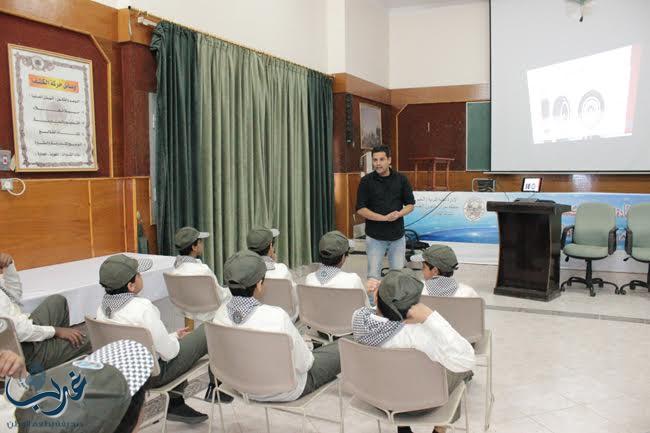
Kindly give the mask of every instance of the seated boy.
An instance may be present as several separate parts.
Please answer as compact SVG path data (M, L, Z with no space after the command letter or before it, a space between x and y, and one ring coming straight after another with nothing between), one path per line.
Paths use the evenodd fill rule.
M422 295L454 297L478 297L478 295L472 287L458 282L453 278L454 271L458 268L458 261L454 252L451 248L445 245L435 244L426 249L421 255L415 255L411 257L410 261L423 263L422 273L424 278L424 288Z
M285 279L290 281L292 285L292 297L295 308L295 314L291 317L292 321L296 320L299 314L298 307L298 301L296 285L289 269L285 264L277 262L277 259L275 247L277 238L280 234L279 230L273 228L269 229L262 227L254 227L248 234L246 240L248 249L256 253L261 256L265 263L267 271L264 278Z
M359 275L355 273L342 271L342 268L345 263L354 242L348 240L340 231L332 231L323 235L319 242L319 251L321 263L318 270L309 274L305 280L305 284L311 286L317 286L337 288L345 288L366 290Z
M354 312L352 320L355 340L362 344L387 348L413 348L423 352L433 361L438 362L446 368L449 391L452 392L461 380L471 377L471 371L475 364L474 352L470 344L440 315L419 302L422 291L422 283L412 276L408 270L391 270L383 279L378 289L374 294L377 310L365 307ZM398 433L412 432L410 427L398 427ZM459 413L455 414L454 421L459 418Z
M209 238L209 233L205 232L200 232L196 229L192 227L183 227L176 232L174 240L175 245L180 254L176 258L174 265L174 269L171 273L177 275L191 276L202 275L207 275L212 277L217 287L219 299L221 304L225 303L230 299L231 295L228 289L220 286L216 277L210 268L199 259L203 255L204 249L204 239ZM182 312L186 317L203 322L204 321L211 321L214 316L214 312L201 313L197 314L186 312Z
M36 373L63 363L90 351L90 342L80 331L69 327L69 311L66 299L60 295L54 295L47 297L29 316L21 310L22 285L12 257L5 253L0 253L0 315L7 317L12 320L25 357L26 367L29 372Z
M9 394L19 401L24 401L44 391L56 391L50 381L54 381L57 385L67 387L68 397L74 397L81 393L81 398L68 398L64 409L55 419L45 412L60 408L60 401L53 399L46 399L38 403L38 410L30 406L14 411L19 431L27 431L34 433L104 432L109 433L130 433L137 430L145 397L145 383L149 378L154 362L147 348L137 342L129 340L121 340L109 344L99 349L83 360L78 360L60 365L49 370L45 374L48 380L43 384L38 379L27 380L27 389L9 384Z
M140 273L152 267L152 261L145 259L137 260L122 254L109 257L101 266L99 273L100 283L106 291L97 313L97 320L144 327L150 331L159 360L160 372L158 376L151 378L150 386L156 388L171 382L192 368L199 359L207 354L207 345L203 325L191 332L184 328L172 333L168 333L160 317L160 311L150 300L137 296L143 290L143 281ZM192 424L207 420L207 415L198 412L185 404L182 394L186 382L176 387L170 395L167 419Z
M292 354L297 382L295 389L284 393L251 396L252 399L259 401L293 401L316 390L320 387L334 380L340 371L340 362L337 342L310 351L288 315L282 308L263 304L259 301L264 291L263 283L267 269L264 262L259 255L251 251L240 251L232 256L226 261L224 269L224 282L231 290L233 297L229 302L218 309L214 319L216 324L270 332L279 332L289 335L293 341Z

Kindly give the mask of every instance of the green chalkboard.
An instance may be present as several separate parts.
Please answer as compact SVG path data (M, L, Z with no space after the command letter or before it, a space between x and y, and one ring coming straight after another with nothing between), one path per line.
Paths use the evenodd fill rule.
M490 102L468 102L466 105L466 153L467 157L466 166L466 171L490 171L491 154L491 106Z

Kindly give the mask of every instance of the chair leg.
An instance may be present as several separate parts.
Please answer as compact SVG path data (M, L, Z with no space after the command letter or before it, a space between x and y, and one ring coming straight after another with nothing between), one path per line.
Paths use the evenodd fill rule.
M214 392L211 398L211 404L209 422L209 428L208 433L212 433L213 424L214 412L214 406L215 394ZM223 423L223 416L221 416L221 419ZM225 433L225 429L223 429L224 432ZM223 424L222 427L223 428Z
M465 416L465 433L469 433L469 420L468 416L469 416L467 405L467 389L465 389L463 397L463 409ZM453 425L452 427L452 431L456 431Z
M215 393L218 400L218 403L220 419L221 424L223 433L226 433L225 420L224 421L223 410L222 405L220 397L219 389L218 385L216 385L215 389L212 396L212 405L214 406ZM219 384L218 383L218 381L215 376L215 384Z
M612 285L615 290L615 294L621 293L621 291L616 284L611 282L605 281L601 278L593 278L592 264L592 260L588 259L586 262L586 273L585 278L578 277L574 276L568 279L561 284L560 290L563 291L565 290L565 286L570 286L574 283L580 283L585 285L590 292L590 296L595 297L596 293L594 285L597 285L602 288L605 285Z
M380 421L378 418L377 421L378 432L381 433L381 426Z
M169 405L170 398L168 393L163 393L164 399L164 410L163 417L161 421L162 427L162 433L166 433L167 429L167 413Z
M267 427L267 433L271 433L270 426L270 422L268 408L265 408L266 423Z
M340 380L339 379L338 386L339 401L340 417L340 433L344 433L344 411L343 407L342 390L342 385Z

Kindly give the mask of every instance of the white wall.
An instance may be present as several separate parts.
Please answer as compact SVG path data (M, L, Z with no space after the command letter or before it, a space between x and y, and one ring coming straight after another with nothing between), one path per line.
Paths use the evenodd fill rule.
M390 88L404 88L489 83L490 56L489 51L489 2L485 0L477 0L463 4L424 8L414 8L392 9L389 18L389 60Z
M347 0L346 27L346 72L350 74L385 87L389 86L388 57L389 59L388 44L389 40L388 11L379 0Z
M327 0L190 0L100 0L105 3L109 2L126 3L120 7L132 6L158 16L273 55L323 72L328 71L328 54L326 20Z
M326 17L327 37L328 65L327 69L329 73L338 73L346 71L346 0L327 0L327 13Z
M128 1L126 0L92 0L94 1L117 9L127 7L128 5Z

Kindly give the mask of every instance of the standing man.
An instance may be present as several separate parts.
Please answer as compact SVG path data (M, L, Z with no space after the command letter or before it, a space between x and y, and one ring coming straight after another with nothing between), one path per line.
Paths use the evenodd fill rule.
M406 177L390 168L391 160L391 154L389 146L379 146L372 149L373 167L375 171L363 177L359 185L356 204L357 214L366 219L366 248L368 260L368 278L379 280L381 276L381 268L384 256L387 251L390 269L400 269L404 267L405 255L405 242L403 217L413 210L415 202L411 185Z

